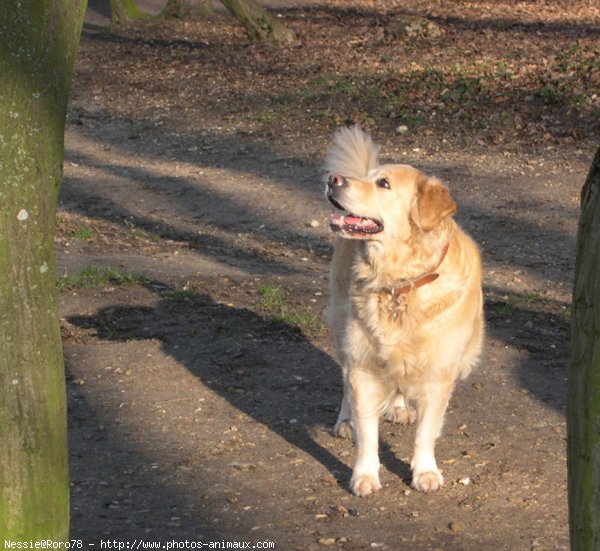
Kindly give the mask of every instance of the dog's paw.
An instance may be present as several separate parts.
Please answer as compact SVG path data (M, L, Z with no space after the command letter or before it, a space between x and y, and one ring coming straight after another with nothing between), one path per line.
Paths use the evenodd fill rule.
M334 435L341 438L349 439L353 439L353 431L351 422L348 418L343 420L338 420L333 430Z
M350 485L352 492L356 495L360 497L365 497L375 492L381 488L381 484L377 475L373 476L369 475L363 475L359 476L353 476L351 480Z
M417 490L425 493L435 491L443 486L444 480L441 474L436 471L428 471L420 473L413 473L412 487Z
M390 422L397 424L404 425L409 425L415 423L417 416L415 409L405 406L400 407L396 406L385 413L385 419Z

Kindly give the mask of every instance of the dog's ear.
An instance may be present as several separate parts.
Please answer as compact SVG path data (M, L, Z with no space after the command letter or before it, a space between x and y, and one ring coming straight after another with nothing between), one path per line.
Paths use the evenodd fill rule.
M434 178L423 177L417 183L417 219L415 220L425 232L433 231L446 217L456 212L456 205L450 194L449 190L438 180Z

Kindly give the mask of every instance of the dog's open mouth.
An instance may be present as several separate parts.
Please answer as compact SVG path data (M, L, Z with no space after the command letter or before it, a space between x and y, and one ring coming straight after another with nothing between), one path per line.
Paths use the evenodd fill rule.
M330 215L329 223L332 231L348 235L354 237L362 237L367 238L384 230L382 223L374 219L345 212L342 214L334 213ZM336 200L329 196L328 198L333 205L340 210L345 211L344 207Z
M350 234L361 234L370 235L378 233L383 230L382 224L375 220L350 214L345 215L335 214L330 215L330 228L336 232L344 232Z

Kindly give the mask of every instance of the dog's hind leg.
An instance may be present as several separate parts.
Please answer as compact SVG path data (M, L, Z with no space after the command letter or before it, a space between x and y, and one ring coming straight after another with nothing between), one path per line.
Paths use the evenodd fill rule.
M387 421L398 424L405 425L413 424L416 420L417 417L415 409L408 404L403 394L399 392L396 397L390 408L385 412L384 416Z
M346 368L342 368L343 382L343 396L339 414L333 431L335 436L343 438L352 439L353 433L351 418L351 411L348 394L349 394L348 383L348 376Z

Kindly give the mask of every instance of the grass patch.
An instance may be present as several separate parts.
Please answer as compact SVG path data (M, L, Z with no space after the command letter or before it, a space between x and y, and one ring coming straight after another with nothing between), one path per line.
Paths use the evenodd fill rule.
M240 324L232 323L233 324L228 324L218 328L218 332L228 337L237 337L244 334L248 333L248 327L244 325Z
M539 314L549 315L567 322L569 314L568 305L556 299L547 296L535 290L530 290L520 293L514 292L510 292L494 300L489 301L486 307L492 317L506 318L510 318L519 314L527 313L528 315Z
M169 299L173 301L180 302L191 301L199 298L200 296L198 292L191 290L188 289L184 290L179 290L175 291L168 296Z
M544 299L541 294L535 291L527 291L523 293L508 293L501 302L494 303L493 312L500 317L510 317L520 310L534 310L543 306L545 303Z
M335 101L344 96L350 98L355 97L358 91L357 84L350 77L331 73L319 76L307 82L299 91L299 98L307 103L311 103L324 97L331 98Z
M507 303L513 306L518 307L525 307L530 308L537 305L541 305L545 303L544 297L539 292L535 291L526 291L522 293L509 293Z
M144 276L130 272L118 267L109 266L105 267L87 266L77 273L71 276L60 277L57 281L57 285L59 289L95 288L110 285L129 285L147 282L147 280Z
M110 340L118 340L119 336L119 332L117 327L115 324L111 324L102 327L100 332L105 339Z
M82 239L83 240L87 240L92 238L93 236L93 232L90 228L83 227L73 231L71 235L76 238Z
M286 293L279 287L264 286L259 291L259 309L266 314L271 321L284 324L301 329L306 332L315 335L323 330L323 325L317 314L309 309L299 309L289 304Z
M266 128L281 121L306 120L331 127L343 124L360 123L364 125L380 124L390 119L392 124L406 124L413 132L424 126L437 125L450 118L471 129L497 134L499 124L504 131L514 131L519 126L538 119L544 113L549 124L566 107L577 107L572 116L583 121L593 120L597 102L596 95L600 61L600 49L577 45L558 51L555 57L550 56L544 65L540 64L525 72L511 57L498 60L493 54L471 60L461 59L435 66L424 66L416 62L404 65L390 64L383 69L358 69L350 74L331 72L301 81L296 89L283 91L279 97L271 96L266 107L263 97L256 95L245 95L245 108L254 113L253 120ZM513 23L499 21L500 26ZM558 131L553 127L550 132Z
M280 311L287 306L287 300L285 294L281 288L265 286L259 289L259 303L262 308L272 312Z
M495 305L494 312L500 317L508 317L512 316L514 311L514 307L511 303L507 302L502 302Z

